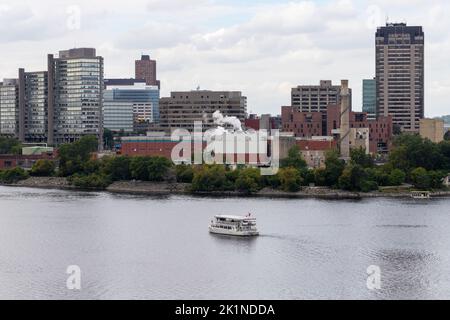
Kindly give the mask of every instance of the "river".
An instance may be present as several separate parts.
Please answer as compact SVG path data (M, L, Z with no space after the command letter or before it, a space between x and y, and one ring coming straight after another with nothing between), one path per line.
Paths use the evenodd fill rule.
M0 299L290 299L450 299L450 200L368 199L357 201L337 201L246 198L201 198L186 196L156 197L7 187L0 187ZM246 214L250 211L256 216L261 236L253 239L232 238L208 234L207 226L212 217L216 214ZM69 290L66 285L68 266L79 266L81 273L81 290ZM367 286L368 266L379 266L380 289Z

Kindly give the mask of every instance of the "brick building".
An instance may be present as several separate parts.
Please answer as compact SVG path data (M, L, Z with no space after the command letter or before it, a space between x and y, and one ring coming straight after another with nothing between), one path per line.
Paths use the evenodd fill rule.
M16 167L20 167L24 169L31 169L35 162L39 160L45 159L55 161L56 159L56 154L44 153L39 155L0 155L0 170L7 169L15 168Z
M310 168L321 168L325 167L326 153L331 150L337 149L337 144L336 140L332 139L319 139L321 140L313 139L308 139L296 138L296 144L300 149L303 157L307 163Z
M206 140L202 139L201 142L190 137L182 141L172 141L170 136L164 135L156 135L151 136L122 137L121 154L127 156L150 156L152 157L157 156L164 157L168 159L172 159L172 152L176 147L178 151L182 148L187 150L191 149L191 154L187 155L179 154L181 160L178 162L188 162L192 161L192 157L196 146L196 144L201 144L202 154L207 145ZM223 159L224 163L229 163L233 164L243 160L245 164L255 164L265 163L267 159L267 155L270 154L270 141L268 141L266 153L261 156L256 153L249 152L249 148L243 151L236 147L232 151L224 150L223 153L219 152L214 152L215 159ZM222 150L219 145L215 150Z
M156 86L160 89L161 85L159 80L157 80L157 64L156 60L152 60L149 55L142 55L140 60L135 60L135 78L141 80L145 80L145 83L150 86Z
M277 129L281 129L281 117L280 115L276 116L271 116L270 114L266 114L259 116L255 114L250 114L248 118L245 119L244 124L245 128L248 129L252 129L257 131L262 130L268 130L268 131Z
M285 132L292 132L296 137L303 138L311 138L317 136L334 136L338 133L337 131L340 127L340 105L329 105L326 112L298 112L295 107L282 107L282 130ZM376 120L369 120L366 113L350 111L350 128L369 128L369 148L371 153L386 152L389 150L393 134L392 116L387 117L381 116Z

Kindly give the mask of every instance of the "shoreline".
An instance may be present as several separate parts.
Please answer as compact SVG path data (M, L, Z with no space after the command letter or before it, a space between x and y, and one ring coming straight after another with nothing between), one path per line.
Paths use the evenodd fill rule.
M193 193L188 190L189 184L160 182L123 181L115 182L109 186L105 190L89 189L81 189L70 185L66 178L56 177L30 177L30 178L11 184L0 184L2 186L29 188L48 189L75 191L84 191L99 192L101 191L118 194L142 195L155 196L185 195L201 197L238 197L294 199L346 200L358 200L374 198L381 198L400 199L411 198L410 191L396 192L388 191L386 188L384 192L379 191L367 193L350 192L322 187L305 187L300 192L291 193L267 188L252 194L246 194L235 191L213 192L199 192ZM450 198L450 191L431 192L431 198Z

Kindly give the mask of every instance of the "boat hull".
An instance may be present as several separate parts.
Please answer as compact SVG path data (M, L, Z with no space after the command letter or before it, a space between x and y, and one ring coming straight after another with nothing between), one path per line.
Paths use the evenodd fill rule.
M259 232L257 231L241 231L227 230L216 228L210 227L209 230L210 233L215 234L231 236L242 237L252 237L259 236Z

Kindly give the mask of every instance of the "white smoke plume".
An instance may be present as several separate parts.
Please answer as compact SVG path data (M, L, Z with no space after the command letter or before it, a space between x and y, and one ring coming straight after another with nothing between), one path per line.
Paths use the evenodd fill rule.
M231 116L233 117L226 116L224 117L221 112L218 110L212 115L215 124L219 126L222 126L229 125L233 126L234 131L242 132L243 131L241 122L237 117Z

